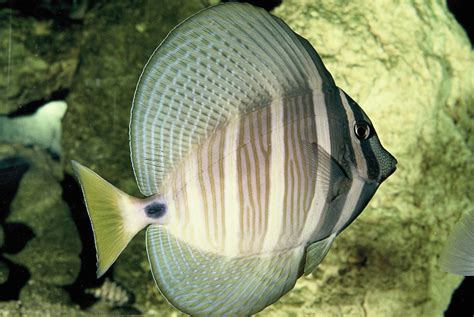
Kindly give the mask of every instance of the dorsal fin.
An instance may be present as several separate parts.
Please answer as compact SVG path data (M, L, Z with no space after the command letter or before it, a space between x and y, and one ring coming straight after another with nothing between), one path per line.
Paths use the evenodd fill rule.
M144 68L135 93L130 124L130 142L132 161L137 182L142 193L148 196L157 193L166 176L176 167L191 149L219 128L238 116L266 106L273 100L281 97L321 88L322 80L314 61L297 35L284 23L264 10L247 4L235 3L226 3L202 10L175 27L155 51Z

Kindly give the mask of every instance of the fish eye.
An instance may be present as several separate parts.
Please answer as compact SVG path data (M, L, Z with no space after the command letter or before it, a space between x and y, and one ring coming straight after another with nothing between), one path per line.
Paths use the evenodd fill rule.
M357 122L354 126L354 132L358 139L360 140L364 140L368 139L371 133L370 125L368 123L364 122Z

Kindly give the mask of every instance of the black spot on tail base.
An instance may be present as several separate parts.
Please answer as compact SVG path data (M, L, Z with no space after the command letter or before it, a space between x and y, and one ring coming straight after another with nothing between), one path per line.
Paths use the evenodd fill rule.
M162 203L153 202L145 207L145 212L147 216L147 217L155 219L162 217L166 212L166 205Z

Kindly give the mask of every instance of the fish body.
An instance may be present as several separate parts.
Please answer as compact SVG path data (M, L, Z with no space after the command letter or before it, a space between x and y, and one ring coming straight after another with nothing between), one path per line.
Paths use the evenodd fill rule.
M367 115L345 92L338 88L309 42L297 35L282 21L263 10L247 4L227 3L206 9L189 18L175 28L151 56L140 78L134 98L130 126L130 142L132 163L139 188L147 198L143 200L131 197L115 188L85 167L73 161L74 169L81 183L94 232L98 257L98 275L102 275L112 264L138 230L147 227L147 252L154 279L163 296L179 310L192 315L250 315L265 308L291 289L302 274L310 274L326 255L335 237L358 216L382 182L395 170L396 160L383 148Z

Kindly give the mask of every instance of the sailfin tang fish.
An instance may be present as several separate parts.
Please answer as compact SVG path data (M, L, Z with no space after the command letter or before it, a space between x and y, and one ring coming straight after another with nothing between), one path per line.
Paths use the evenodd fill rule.
M440 265L442 269L450 273L467 276L474 276L474 209L465 215L455 227L453 233L449 238L440 258Z
M284 22L265 11L247 4L225 3L200 11L174 28L152 55L141 74L134 97L130 123L131 160L138 186L147 199L134 198L116 189L90 170L77 163L72 163L83 190L96 241L99 276L107 270L138 231L147 226L146 247L153 276L161 293L173 306L186 313L198 316L250 315L262 310L288 292L302 274L310 274L324 258L336 236L360 214L379 186L395 169L396 161L381 145L372 123L356 102L337 86L310 43L292 31Z

